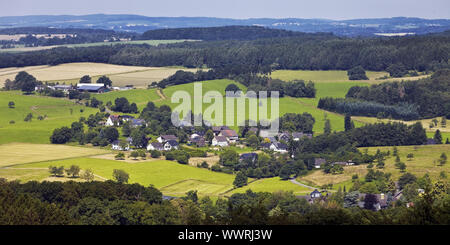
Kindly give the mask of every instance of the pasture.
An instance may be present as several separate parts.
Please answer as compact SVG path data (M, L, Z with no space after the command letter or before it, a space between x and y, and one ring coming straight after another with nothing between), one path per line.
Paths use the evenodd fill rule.
M178 193L183 196L187 191L198 189L200 195L218 195L227 190L232 188L232 183L234 180L234 175L214 172L208 170L180 164L172 161L161 160L153 161L147 161L132 163L110 160L91 158L74 158L72 159L27 164L14 166L14 168L48 168L49 165L69 167L71 165L78 165L82 169L91 169L95 174L108 179L112 179L112 174L114 169L121 169L129 173L130 177L129 183L138 183L145 186L154 185L156 188L163 189L167 187L169 191L163 194L172 195ZM196 183L192 186L188 183Z
M99 109L82 106L66 99L37 96L35 95L23 95L18 91L0 91L0 144L13 142L36 143L50 143L49 138L54 129L64 126L70 126L73 121L78 121L80 117L87 117L91 114L95 114ZM32 113L33 117L31 121L25 123L24 119L28 113ZM9 101L15 102L15 108L8 108ZM42 120L38 120L37 116L47 116Z
M420 177L427 173L429 174L432 179L436 179L442 170L448 174L450 173L450 163L448 163L443 166L438 166L437 161L442 153L450 153L450 145L442 145L432 145L410 146L399 146L397 147L401 161L403 161L407 166L406 171ZM344 173L336 175L326 174L321 170L317 170L312 172L306 176L300 177L299 180L304 182L313 184L319 186L331 183L336 187L341 186L344 184L348 187L351 182L352 175L357 174L360 178L364 178L368 171L366 163L365 165L347 166L344 167ZM392 155L393 147L369 147L365 148L360 148L361 152L367 149L369 154L375 154L378 149L385 152L389 150L391 154L385 161L385 168L379 170L392 174L392 178L396 181L402 174L399 169L395 168L395 157ZM411 153L415 156L409 161L406 156ZM375 166L376 162L374 164L374 169L377 170Z
M278 177L274 177L272 178L268 178L256 180L250 183L250 179L248 185L241 188L234 189L231 191L226 193L225 195L230 196L236 193L244 193L250 189L255 192L267 192L288 191L292 191L296 195L305 195L311 192L312 190L308 188L291 183L289 180L282 180Z

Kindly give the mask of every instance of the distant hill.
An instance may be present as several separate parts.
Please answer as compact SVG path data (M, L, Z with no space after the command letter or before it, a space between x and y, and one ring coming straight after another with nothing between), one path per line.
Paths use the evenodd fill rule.
M366 19L341 20L315 19L300 19L296 18L280 19L265 18L249 19L235 19L203 17L151 17L136 15L113 15L95 14L78 16L72 15L62 15L48 16L44 15L34 16L0 17L0 28L6 28L36 26L60 28L82 28L101 29L118 31L143 33L149 30L172 28L205 27L234 26L259 26L292 31L307 32L330 32L336 35L345 36L362 36L387 35L424 34L446 31L450 29L450 19L429 19L398 17L392 18Z

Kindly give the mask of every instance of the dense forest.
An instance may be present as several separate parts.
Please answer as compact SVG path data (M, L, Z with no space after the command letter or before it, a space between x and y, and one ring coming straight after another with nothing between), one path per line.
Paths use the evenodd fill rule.
M290 37L296 36L309 35L301 32L297 32L254 26L225 26L221 27L208 27L202 28L198 27L192 28L183 28L161 29L151 30L144 33L140 36L140 39L147 40L160 40L185 39L211 41L224 40L251 40L265 38ZM317 34L321 36L326 34Z
M411 120L423 118L430 118L440 116L445 116L450 119L450 69L444 69L436 72L429 78L414 81L392 82L387 82L366 87L355 86L349 89L345 99L339 98L323 98L318 102L318 107L324 109L341 113L359 116L375 116L383 118L390 118L407 120Z
M448 66L450 50L450 36L445 34L388 38L342 38L330 35L306 34L298 37L289 37L248 40L231 40L192 42L162 45L155 47L147 45L121 45L78 48L63 48L23 53L0 53L0 67L7 67L51 64L52 65L70 62L100 62L125 65L156 66L164 66L207 67L215 69L222 69L225 74L260 73L268 73L275 69L289 69L328 70L332 69L345 70L360 66L367 70L381 71L387 69L391 66L400 64L404 69L421 71L434 70Z

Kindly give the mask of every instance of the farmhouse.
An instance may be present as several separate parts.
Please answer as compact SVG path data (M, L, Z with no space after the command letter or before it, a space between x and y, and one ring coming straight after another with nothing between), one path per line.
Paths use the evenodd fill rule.
M119 118L120 118L119 115L110 115L107 120L105 124L107 126L118 126L120 121Z
M276 143L272 143L270 147L270 149L276 152L282 153L286 153L288 152L287 149L287 145L286 145L282 143L278 142Z
M227 138L224 136L215 136L212 141L212 146L218 146L225 147L229 145L228 142Z
M132 141L132 140L129 136L126 141L121 141L117 140L112 143L112 150L126 151L130 150L130 145Z
M310 193L310 195L311 199L320 198L322 196L320 192L316 189L314 191Z
M161 135L161 136L157 138L157 141L160 143L164 143L170 140L173 140L178 141L178 138L174 135Z
M79 83L81 84L77 84L77 90L81 92L101 93L107 92L110 90L106 88L105 88L103 84L93 84Z
M308 195L301 196L297 196L298 198L302 198L307 200L309 203L313 203L315 199L316 200L319 200L324 201L324 199L329 195L327 194L326 196L322 196L322 193L316 189Z
M159 151L163 151L164 149L164 145L158 142L153 142L149 144L148 143L147 150L150 151L155 150Z
M229 130L229 127L227 126L214 126L211 128L215 136L218 136L222 130Z
M281 153L287 153L287 145L284 144L279 142L276 142L272 143L264 143L260 144L261 149L270 150Z
M220 131L220 132L218 136L223 136L227 138L230 143L234 143L238 141L239 140L238 135L236 132L236 131L229 129L225 130Z
M198 137L191 138L190 141L191 144L195 144L198 147L202 147L206 146L206 141L204 137L202 136L196 136Z
M169 151L173 149L178 149L178 145L179 145L177 141L173 140L167 140L169 141L165 142L164 146L164 150L167 151Z

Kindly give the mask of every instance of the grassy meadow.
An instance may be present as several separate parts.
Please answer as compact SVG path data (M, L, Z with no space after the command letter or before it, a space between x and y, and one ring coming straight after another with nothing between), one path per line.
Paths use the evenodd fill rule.
M93 158L75 158L71 159L17 165L13 168L34 168L38 169L43 168L48 168L49 165L69 167L74 164L80 166L81 169L91 169L95 174L108 179L112 179L112 174L114 169L121 169L129 173L130 177L129 183L138 183L146 186L153 185L157 188L161 189L166 195L183 195L190 190L199 190L199 194L204 195L218 195L223 192L232 188L232 183L234 180L234 175L213 172L208 170L180 164L172 161L161 160L155 161L146 161L133 163ZM164 191L165 187L167 191Z
M87 118L91 114L95 114L99 109L86 107L75 103L66 99L37 96L35 95L24 95L18 91L0 91L0 144L15 142L32 143L50 143L49 138L54 129L64 126L70 126L72 122L77 121L82 116ZM25 122L24 119L28 113L32 113L33 117L30 122ZM15 102L15 108L8 108L9 101ZM38 120L37 116L48 116L43 120ZM13 124L9 123L14 120Z
M241 188L234 189L231 191L226 193L227 196L237 193L244 193L250 189L255 192L276 192L281 190L286 191L292 191L296 195L305 195L311 192L313 190L308 188L291 183L289 180L281 180L278 176L273 178L268 178L256 180Z

